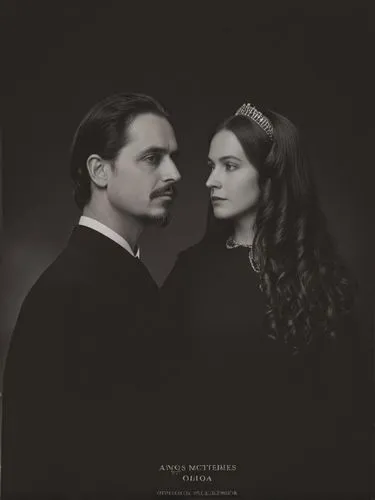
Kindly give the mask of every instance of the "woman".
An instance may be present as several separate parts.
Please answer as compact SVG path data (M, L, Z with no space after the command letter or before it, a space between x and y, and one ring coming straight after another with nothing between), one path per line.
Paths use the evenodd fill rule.
M357 329L351 313L354 300L354 288L330 237L302 151L296 128L288 119L272 111L262 112L246 102L218 128L211 140L208 158L209 176L206 185L210 192L211 204L207 232L199 244L181 253L174 268L163 286L162 295L172 337L180 351L180 376L174 394L182 411L173 417L178 423L174 456L179 462L236 464L236 472L211 477L212 482L200 481L198 488L216 486L237 488L241 498L341 498L367 498L366 430L363 405L359 402L357 386L361 364Z

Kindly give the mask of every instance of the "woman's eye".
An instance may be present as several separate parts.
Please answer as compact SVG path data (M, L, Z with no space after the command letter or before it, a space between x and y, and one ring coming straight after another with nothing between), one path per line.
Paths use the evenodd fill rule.
M227 171L232 171L238 168L238 165L233 163L226 163L225 166Z

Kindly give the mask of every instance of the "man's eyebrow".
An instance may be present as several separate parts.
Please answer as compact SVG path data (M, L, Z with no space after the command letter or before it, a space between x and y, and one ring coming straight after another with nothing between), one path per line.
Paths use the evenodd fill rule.
M139 158L141 158L148 154L169 154L169 153L168 149L162 147L156 146L151 146L142 151L136 156Z
M150 146L142 151L137 155L137 159L139 160L150 154L169 155L173 158L174 158L178 157L179 153L180 153L178 149L178 148L171 150L168 149L168 148L156 146Z
M180 154L180 152L178 148L177 148L173 149L173 150L169 152L170 156L174 159L174 158L178 158Z

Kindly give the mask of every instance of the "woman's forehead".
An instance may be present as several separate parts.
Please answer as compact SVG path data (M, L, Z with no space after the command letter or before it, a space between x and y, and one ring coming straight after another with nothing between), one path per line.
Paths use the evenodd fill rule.
M246 158L242 147L239 141L233 132L228 130L224 129L215 134L210 144L210 148L209 153L210 158L220 158L223 156L235 156L241 158Z

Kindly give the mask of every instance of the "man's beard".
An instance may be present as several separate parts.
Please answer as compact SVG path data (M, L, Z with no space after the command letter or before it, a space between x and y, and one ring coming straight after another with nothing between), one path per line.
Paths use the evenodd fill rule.
M146 224L152 224L163 228L167 226L171 220L171 216L169 208L168 208L163 216L145 216L144 220ZM150 193L150 201L158 197L166 194L171 195L173 201L177 194L176 188L174 184L169 184L160 188L156 189Z
M169 211L167 211L164 215L160 216L157 216L147 215L143 217L143 221L145 225L153 225L157 227L164 228L169 224L171 219L171 215Z

